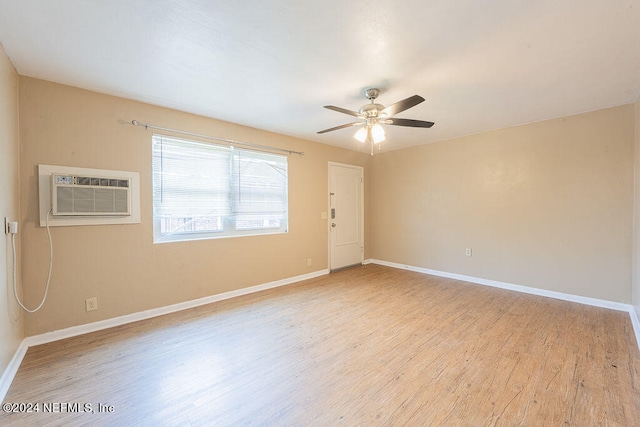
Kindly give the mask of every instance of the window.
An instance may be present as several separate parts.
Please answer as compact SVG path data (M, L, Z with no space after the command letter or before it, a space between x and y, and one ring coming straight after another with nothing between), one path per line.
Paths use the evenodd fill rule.
M153 193L154 243L176 241L259 234L288 232L288 205L287 201L288 173L286 156L180 139L172 137L153 135Z

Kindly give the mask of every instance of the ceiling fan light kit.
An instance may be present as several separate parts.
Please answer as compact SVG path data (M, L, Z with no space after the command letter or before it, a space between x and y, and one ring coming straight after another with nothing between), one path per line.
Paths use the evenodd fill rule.
M370 127L373 140L374 143L379 143L385 140L385 132L383 127L378 123L377 123Z
M367 133L367 129L363 127L364 128L357 129L359 130L355 132L354 138L362 143L364 143L366 140L368 136Z
M380 92L378 88L370 88L365 90L365 97L371 101L360 108L358 112L330 105L324 106L325 108L359 118L361 121L346 124L323 130L316 133L321 134L353 126L364 126L357 131L354 135L355 139L363 143L370 142L371 148L371 155L373 155L374 144L378 144L385 140L385 132L382 124L400 126L430 128L435 123L421 120L394 118L390 117L415 106L426 100L419 95L415 95L395 103L387 107L374 102Z

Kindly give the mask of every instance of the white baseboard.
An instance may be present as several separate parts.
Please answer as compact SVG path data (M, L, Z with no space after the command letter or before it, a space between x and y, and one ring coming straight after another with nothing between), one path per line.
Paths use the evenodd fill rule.
M640 348L640 321L638 312L636 311L634 307L632 307L630 313L631 320L635 334L636 342L639 348Z
M159 316L176 312L212 303L277 287L283 286L329 274L329 269L323 269L315 272L253 286L184 302L121 316L114 318L82 325L67 328L25 338L16 351L9 365L5 370L0 380L0 402L2 402L29 347L43 344L89 333Z
M525 293L578 303L593 306L627 312L629 313L633 327L637 345L640 351L640 324L637 313L632 305L611 301L546 290L503 282L435 270L380 260L374 259L368 259L363 264L368 264L372 263L380 265L448 278L489 286Z
M8 366L7 367L0 378L0 402L2 402L15 376L26 353L28 348L27 344L23 340L18 347Z

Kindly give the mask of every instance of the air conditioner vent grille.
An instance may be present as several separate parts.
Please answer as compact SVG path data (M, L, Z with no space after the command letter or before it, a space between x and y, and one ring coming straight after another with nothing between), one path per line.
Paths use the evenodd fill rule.
M116 187L129 187L129 179L98 178L98 177L77 176L72 176L71 179L75 185L88 186Z
M130 182L128 178L123 179L83 176L64 175L52 174L53 207L52 214L60 216L123 216L130 215Z

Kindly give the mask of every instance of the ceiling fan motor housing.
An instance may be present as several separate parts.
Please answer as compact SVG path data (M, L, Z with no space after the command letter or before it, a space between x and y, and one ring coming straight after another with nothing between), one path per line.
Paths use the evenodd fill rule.
M383 105L375 103L370 103L372 104L367 104L361 107L359 111L359 113L365 117L366 118L374 118L379 116L379 112L383 110L385 108Z

